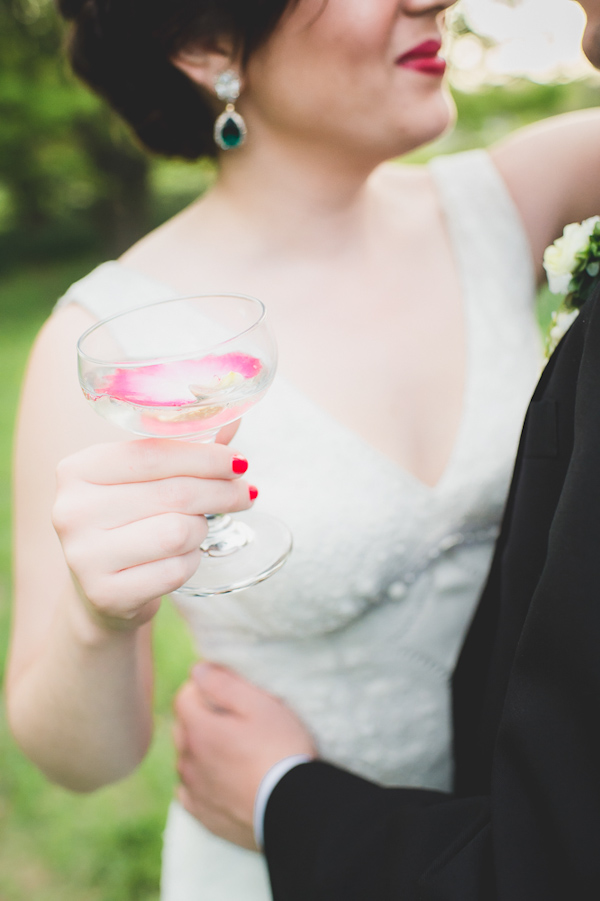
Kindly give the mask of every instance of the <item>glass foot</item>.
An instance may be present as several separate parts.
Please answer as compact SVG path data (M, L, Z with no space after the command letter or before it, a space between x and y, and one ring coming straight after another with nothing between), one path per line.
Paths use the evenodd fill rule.
M203 597L235 592L259 583L273 574L284 564L292 549L292 539L291 532L284 523L269 514L248 510L231 517L215 518L211 524L211 532L201 547L203 556L200 566L191 578L173 594L188 597Z

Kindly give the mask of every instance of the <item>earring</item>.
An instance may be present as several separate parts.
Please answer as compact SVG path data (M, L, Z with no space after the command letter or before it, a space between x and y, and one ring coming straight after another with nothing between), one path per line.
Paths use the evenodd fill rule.
M214 81L215 91L219 99L227 101L225 111L217 118L214 128L214 140L221 149L228 150L236 148L242 145L246 137L247 131L246 123L241 115L235 111L234 103L239 98L241 87L239 77L234 70L229 69L219 74Z

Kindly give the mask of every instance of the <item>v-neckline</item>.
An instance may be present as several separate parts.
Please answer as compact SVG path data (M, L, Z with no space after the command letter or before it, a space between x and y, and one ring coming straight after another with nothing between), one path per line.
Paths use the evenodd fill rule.
M336 417L322 405L284 376L278 373L275 379L287 389L299 397L319 415L356 445L361 447L386 466L402 482L412 484L419 491L428 496L437 496L443 492L461 456L464 434L467 430L471 405L470 374L472 363L469 351L469 337L467 334L467 354L461 413L452 448L443 471L438 480L431 485L420 478L413 472L368 441L368 439Z
M325 417L347 436L367 449L380 460L384 461L400 478L412 484L425 495L434 496L442 492L459 459L470 416L472 373L474 359L473 344L470 287L462 269L460 251L449 224L448 214L432 173L431 176L440 201L443 220L452 257L454 262L463 318L465 362L461 409L452 447L440 477L432 485L426 482L409 469L369 442L368 439L336 417L322 405L284 376L277 372L275 378L301 397L315 410ZM163 288L174 296L178 296L179 292L167 283L131 268L117 260L116 265L139 277L143 281Z
M461 247L450 225L449 213L433 173L429 169L440 204L442 219L454 266L460 301L460 310L462 314L464 341L464 376L462 390L461 409L451 449L440 477L432 484L427 483L407 467L370 443L368 439L338 418L312 397L284 376L277 372L276 378L299 396L316 411L327 419L354 442L361 445L390 467L400 479L413 485L426 496L433 497L442 493L460 459L465 435L469 428L472 403L472 393L474 382L473 371L476 359L473 329L477 317L473 315L472 306L473 301L470 281L464 267Z

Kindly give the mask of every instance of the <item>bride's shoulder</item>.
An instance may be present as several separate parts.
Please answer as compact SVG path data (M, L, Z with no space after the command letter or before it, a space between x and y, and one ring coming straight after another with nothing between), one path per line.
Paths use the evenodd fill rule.
M598 213L600 209L600 156L598 149L600 138L600 110L584 110L549 118L518 130L490 150L491 157L521 213L537 260L541 260L544 248L558 236L566 223L582 220Z

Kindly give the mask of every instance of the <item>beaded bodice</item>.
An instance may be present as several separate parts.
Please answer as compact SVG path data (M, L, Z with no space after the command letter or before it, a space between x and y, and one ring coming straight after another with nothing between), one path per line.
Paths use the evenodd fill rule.
M505 186L485 153L477 151L436 160L431 166L446 216L461 281L467 327L467 374L461 423L451 458L439 483L432 489L404 471L278 376L264 400L247 416L236 437L236 447L251 460L251 478L260 488L260 507L286 521L294 535L294 552L282 570L264 583L231 596L176 600L194 635L201 654L228 665L288 702L308 724L324 757L379 782L450 789L452 776L449 678L486 574L508 487L523 417L540 368L540 343L533 311L534 280L527 239ZM264 872L252 856L219 842L175 809L167 834L167 870L163 897L173 901L197 896L176 891L175 885L201 871L207 901L268 898ZM103 316L113 312L105 302L91 303L92 294L107 294L105 281L119 281L121 297L128 285L151 300L165 295L164 288L126 270L117 263L108 263L73 287L63 302L73 299ZM230 857L242 881L237 895L222 874Z

